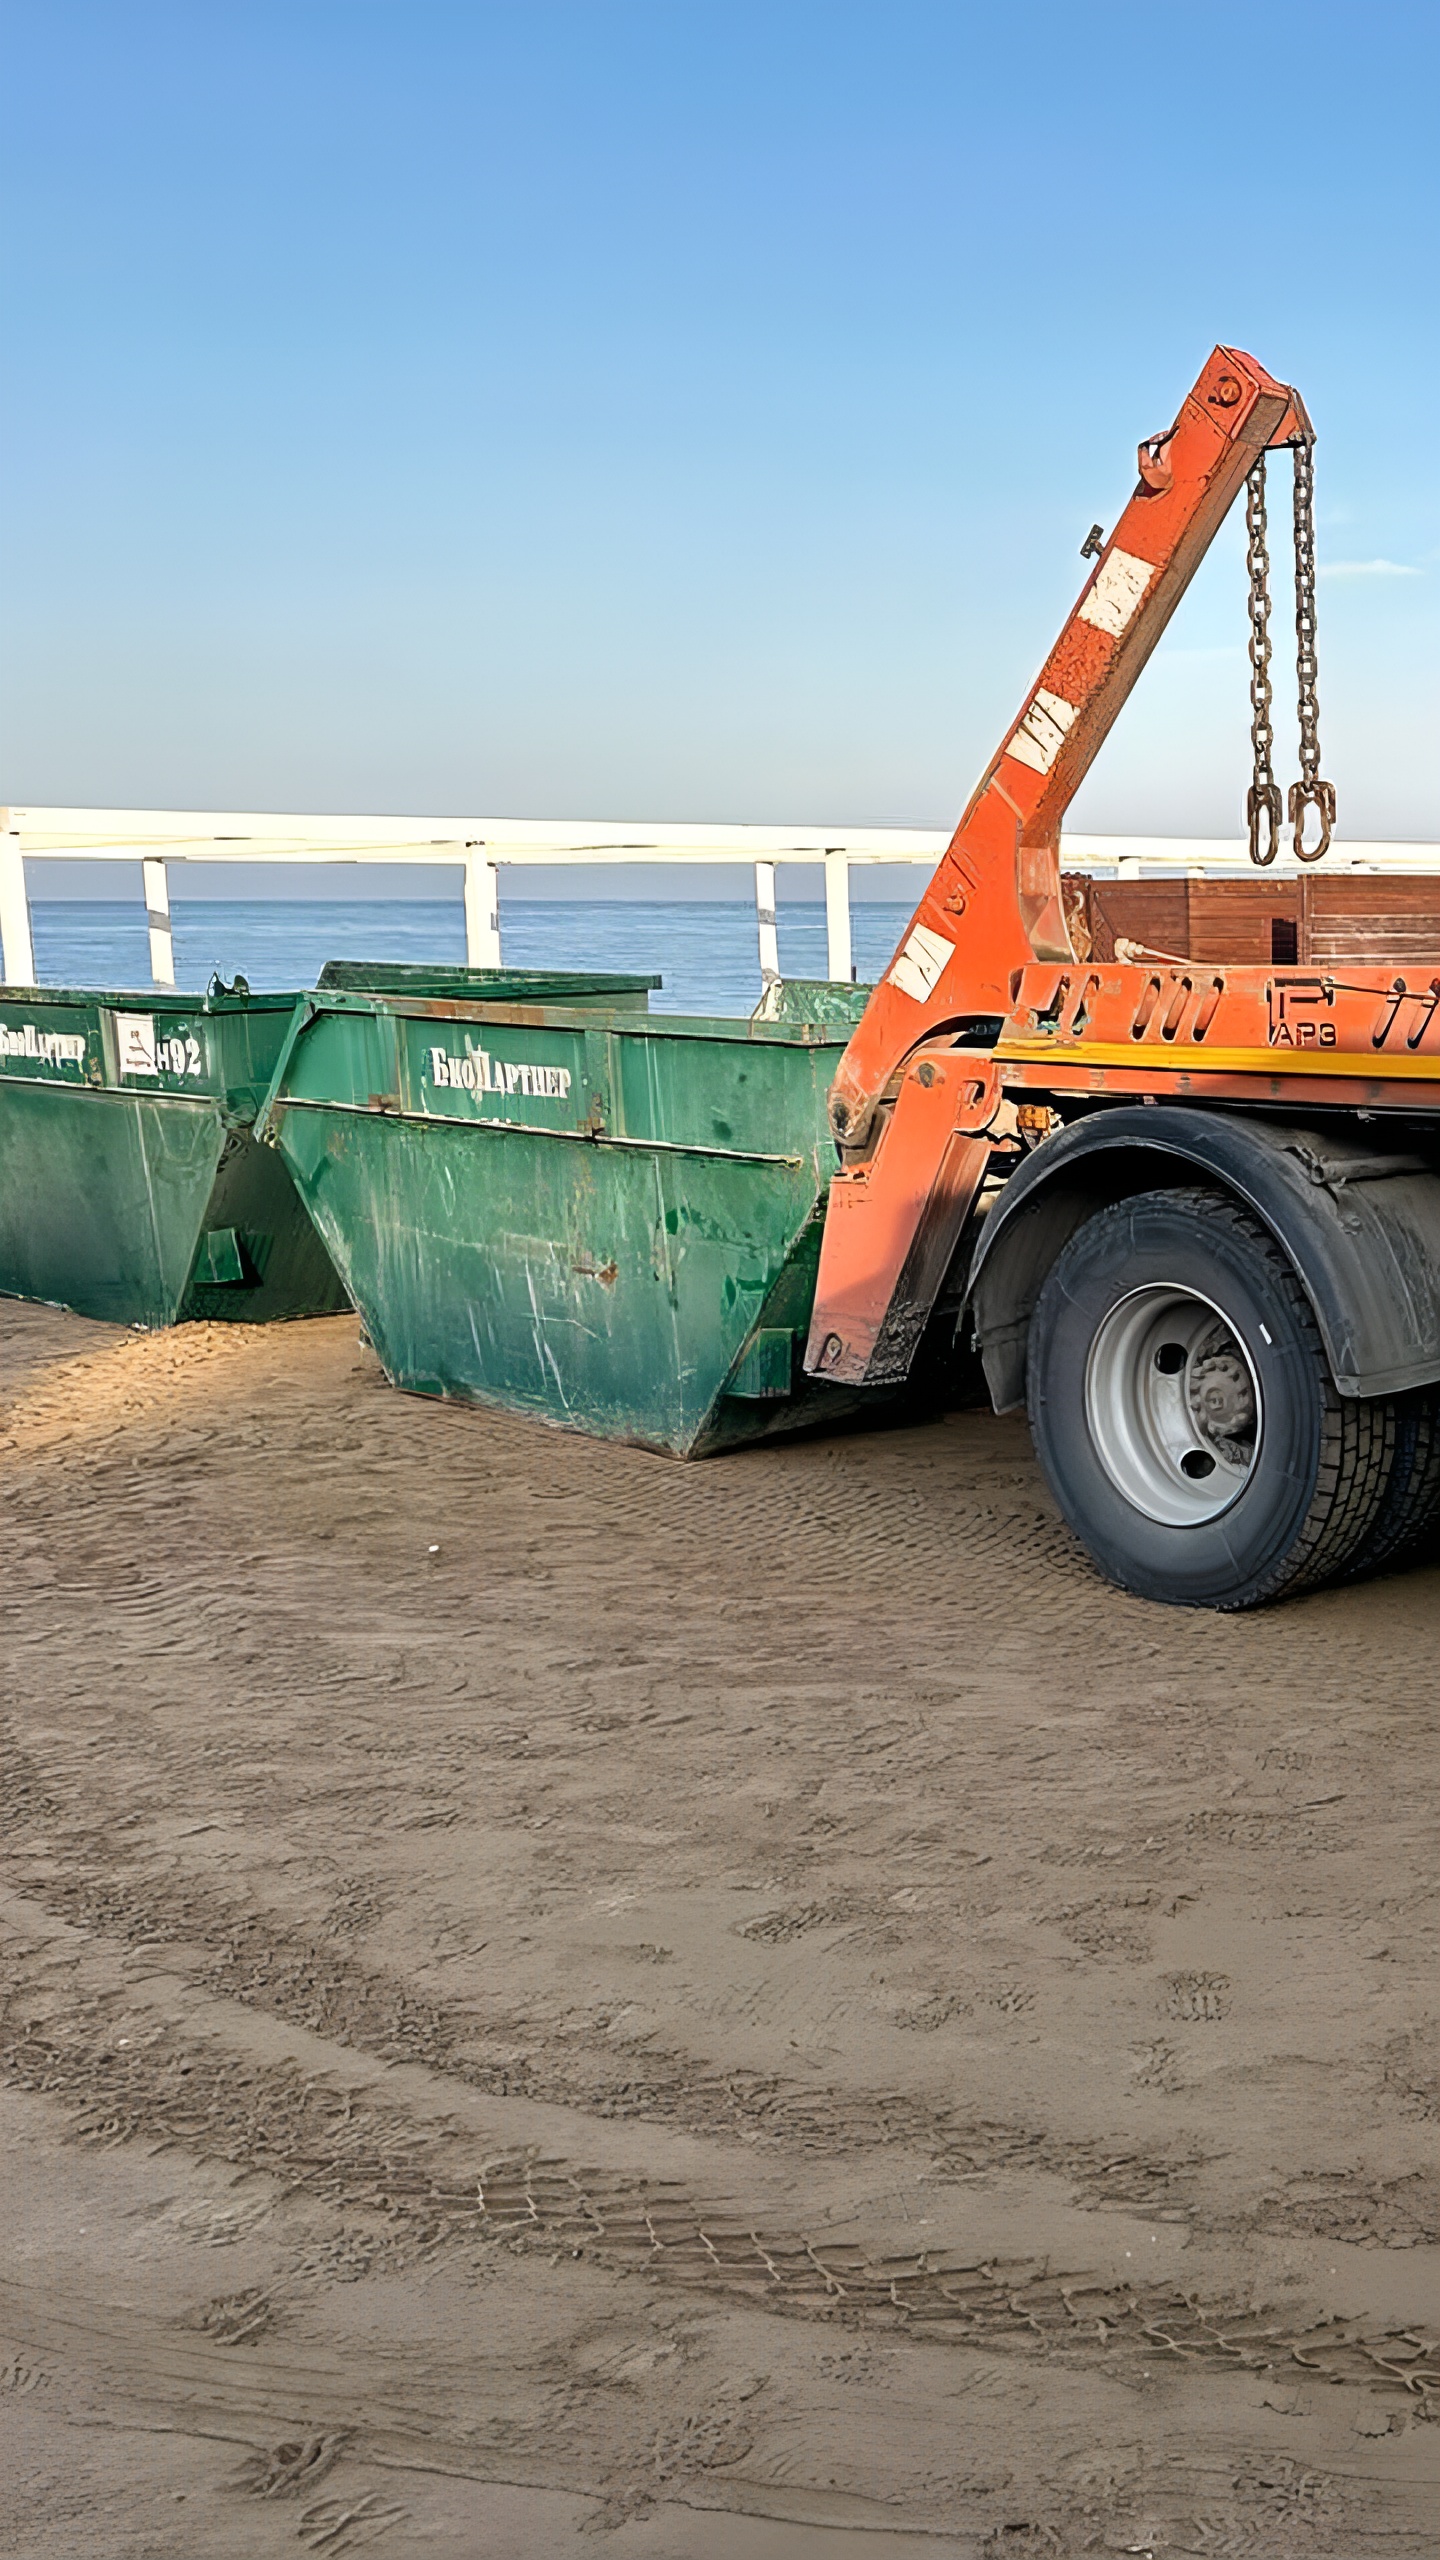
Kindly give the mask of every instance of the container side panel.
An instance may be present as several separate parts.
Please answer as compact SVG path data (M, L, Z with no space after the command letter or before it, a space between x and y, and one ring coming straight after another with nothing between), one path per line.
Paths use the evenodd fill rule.
M773 1041L746 1042L648 1038L617 1027L611 1042L617 1063L619 1124L630 1134L671 1145L763 1154L792 1153L806 1157L826 1178L835 1155L824 1108L828 1087L844 1048L841 1042L806 1048Z
M8 1079L0 1087L0 1291L66 1306L102 1320L160 1327L175 1321L225 1136L218 1111L19 1084Z
M671 1155L533 1134L281 1108L277 1137L392 1380L420 1391L492 1401L574 1428L685 1453L694 1446L816 1202L810 1169Z
M340 1013L322 1013L307 1025L288 1068L287 1091L305 1097L323 1097L329 1102L355 1110L372 1108L378 1103L401 1107L400 1075L397 1063L397 1032L404 1027L382 1011L359 1009Z
M606 1035L557 1024L454 1020L438 1016L430 1021L400 1018L393 1023L401 1060L401 1092L408 1109L449 1120L519 1124L569 1131L604 1123L604 1095L592 1092L591 1058L597 1043L603 1052Z
M102 1085L106 1080L106 1058L101 1006L79 997L46 1000L39 996L23 996L0 991L0 1077L4 1082L68 1089Z

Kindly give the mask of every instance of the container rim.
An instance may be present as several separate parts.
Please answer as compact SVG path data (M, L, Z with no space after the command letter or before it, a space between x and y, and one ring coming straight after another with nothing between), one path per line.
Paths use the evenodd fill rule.
M382 990L354 991L325 986L309 992L306 1001L308 1020L330 1013L384 1014L414 1021L469 1021L513 1024L517 1027L593 1031L601 1028L619 1038L703 1038L752 1046L765 1045L843 1050L852 1036L853 1024L825 1024L802 1021L757 1021L753 1017L613 1012L600 1009L446 995L425 997Z
M293 1009L303 998L307 990L252 990L245 994L201 992L166 988L106 988L34 986L0 983L0 1005L86 1004L152 1013L176 1012L216 1014Z

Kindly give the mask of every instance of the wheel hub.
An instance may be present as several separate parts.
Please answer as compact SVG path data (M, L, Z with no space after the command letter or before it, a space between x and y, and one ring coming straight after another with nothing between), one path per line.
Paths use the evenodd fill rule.
M1257 1412L1256 1390L1249 1366L1228 1330L1222 1323L1212 1328L1190 1355L1186 1373L1187 1398L1198 1438L1232 1465L1244 1465L1253 1450Z
M1086 1374L1086 1414L1093 1444L1112 1482L1128 1502L1147 1517L1171 1526L1200 1526L1228 1508L1244 1489L1256 1464L1263 1426L1259 1383L1243 1342L1222 1311L1206 1298L1178 1284L1153 1284L1124 1297L1103 1320L1091 1345Z

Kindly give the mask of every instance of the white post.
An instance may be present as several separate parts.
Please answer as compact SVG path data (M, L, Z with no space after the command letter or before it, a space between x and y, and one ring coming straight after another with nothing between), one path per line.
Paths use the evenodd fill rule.
M498 873L496 865L487 859L483 844L467 845L464 857L464 896L467 967L497 969L502 965L498 897Z
M831 980L853 983L855 974L852 952L851 916L847 856L843 849L827 849L825 856L825 892L828 960L828 975Z
M18 836L12 837L8 830L9 812L0 812L6 831L0 835L0 950L4 982L15 986L36 984L31 924L25 876L24 854Z
M776 866L772 860L755 862L755 893L760 971L763 991L780 982L776 907Z
M148 930L151 976L157 986L174 987L176 983L167 866L164 858L147 856L141 861Z

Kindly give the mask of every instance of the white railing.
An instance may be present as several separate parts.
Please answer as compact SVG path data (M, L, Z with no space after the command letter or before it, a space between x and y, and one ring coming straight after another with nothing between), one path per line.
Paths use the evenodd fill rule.
M14 807L0 811L0 946L4 984L35 984L26 858L141 862L153 982L175 985L170 895L170 867L189 862L453 865L462 873L467 962L476 968L501 965L499 873L537 867L744 865L753 870L759 965L763 985L779 978L775 875L782 864L823 865L829 977L852 979L850 873L855 866L935 864L949 840L949 830L564 823L466 818L368 817ZM1104 875L1220 874L1248 871L1245 847L1237 840L1075 835L1064 839L1064 867ZM1440 871L1440 845L1357 842L1335 846L1325 864L1327 870ZM1282 856L1270 877L1294 874L1294 858Z

